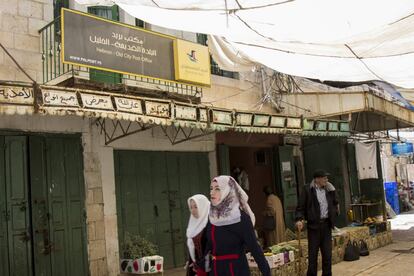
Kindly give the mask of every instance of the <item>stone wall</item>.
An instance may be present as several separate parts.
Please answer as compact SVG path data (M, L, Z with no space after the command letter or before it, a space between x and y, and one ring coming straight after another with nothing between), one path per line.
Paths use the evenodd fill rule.
M38 30L53 20L53 5L51 0L14 0L10 1L6 0L0 0L0 41L13 56L22 67L31 77L39 82L42 81L42 61L40 41ZM9 57L0 48L0 80L25 81L30 81L17 67Z
M95 135L93 128L90 124L89 126L89 130L82 135L84 155L84 170L86 197L87 224L88 242L88 256L91 275L95 276L108 274L106 245L104 209L104 203L101 170L101 165L99 153L99 137Z

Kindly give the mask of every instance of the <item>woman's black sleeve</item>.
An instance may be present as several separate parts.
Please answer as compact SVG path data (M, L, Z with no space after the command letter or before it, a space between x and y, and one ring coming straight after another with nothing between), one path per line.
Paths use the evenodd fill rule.
M264 256L264 254L256 239L256 237L252 223L249 216L243 213L241 217L242 233L244 241L247 248L251 253L255 260L258 265L258 267L261 272L263 276L270 276L270 268L267 261Z

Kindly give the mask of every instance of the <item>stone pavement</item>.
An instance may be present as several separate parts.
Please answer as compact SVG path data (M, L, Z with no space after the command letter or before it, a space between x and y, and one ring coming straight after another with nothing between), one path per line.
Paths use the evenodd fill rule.
M391 220L391 225L393 232L393 243L387 246L371 251L369 256L361 257L360 260L352 262L343 262L333 265L332 271L334 276L372 275L379 276L405 276L414 275L414 212L402 214ZM185 271L181 268L167 271L163 272L165 276L185 276ZM318 275L322 275L320 270Z
M333 275L337 276L347 275L348 276L356 275L395 276L403 276L414 275L414 214L405 213L407 214L402 214L391 220L391 227L393 231L393 243L389 245L370 252L370 255L366 257L361 257L360 260L352 262L342 262L333 266ZM318 275L322 275L320 271Z

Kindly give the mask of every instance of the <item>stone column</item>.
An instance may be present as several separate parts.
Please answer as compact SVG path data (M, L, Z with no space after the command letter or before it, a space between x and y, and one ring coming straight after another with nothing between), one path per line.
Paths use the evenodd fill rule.
M87 226L88 255L89 267L92 276L104 276L108 275L107 270L107 260L105 236L104 203L102 186L101 167L99 152L99 138L98 134L94 133L94 126L91 126L89 121L85 120L88 125L84 127L87 131L82 134L84 153L84 170L86 198Z

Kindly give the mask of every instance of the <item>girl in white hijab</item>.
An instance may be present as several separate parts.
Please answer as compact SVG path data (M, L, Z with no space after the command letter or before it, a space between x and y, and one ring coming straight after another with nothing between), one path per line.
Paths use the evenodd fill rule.
M205 229L208 222L208 216L210 207L210 203L206 196L198 194L193 196L188 199L188 204L191 214L190 216L186 234L187 234L187 244L189 252L190 258L190 262L189 269L187 275L193 275L202 276L206 275L206 267L205 262L204 253L206 242Z
M245 253L246 248L250 251L258 266L263 276L270 276L270 268L257 241L253 226L255 222L255 217L248 203L248 196L234 179L229 176L218 176L212 180L210 187L211 206L209 217L210 222L207 226L207 247L206 252L210 251L212 256L212 262L210 276L249 276L250 272Z

